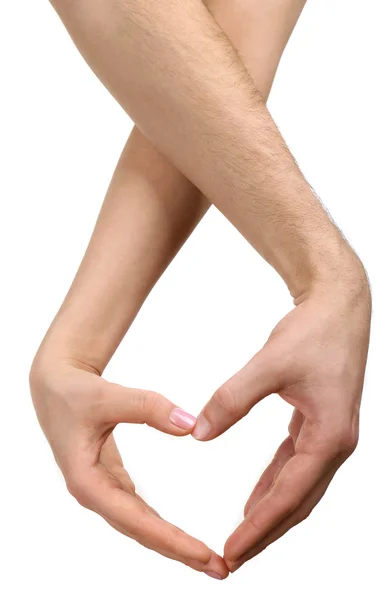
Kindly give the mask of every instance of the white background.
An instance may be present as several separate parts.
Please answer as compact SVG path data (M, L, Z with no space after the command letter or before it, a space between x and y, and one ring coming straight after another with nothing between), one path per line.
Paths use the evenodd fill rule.
M340 470L325 497L309 519L225 581L217 582L149 551L111 529L102 519L80 507L68 493L37 423L29 397L28 372L35 350L67 291L86 246L117 159L132 124L84 63L48 2L1 2L0 25L2 92L0 100L1 297L1 545L3 553L0 593L5 600L36 598L43 600L164 597L230 599L241 597L307 599L390 598L390 423L390 219L390 71L389 2L385 0L310 0L284 54L269 106L300 166L368 268L373 291L374 309L371 345L363 402L360 447ZM212 210L155 288L104 375L125 385L154 388L196 415L213 391L257 351L276 322L292 307L284 284L216 210ZM278 397L270 397L257 406L248 417L219 439L202 445L191 438L176 439L140 426L121 426L117 438L126 463L140 491L165 516L221 553L224 541L239 521L247 495L285 434L291 410Z

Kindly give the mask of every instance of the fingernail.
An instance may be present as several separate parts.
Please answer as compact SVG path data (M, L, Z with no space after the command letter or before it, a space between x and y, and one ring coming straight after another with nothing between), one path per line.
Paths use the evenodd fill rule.
M210 571L205 571L205 574L209 576L210 577L220 580L224 579L223 578L222 576L217 573Z
M211 425L207 419L201 414L198 418L197 421L194 431L192 432L192 436L197 439L199 440L203 440L208 437L209 434L211 430Z
M171 412L169 418L172 423L177 426L183 429L188 430L192 430L196 422L196 418L183 410L179 408L174 408Z
M240 559L239 559L230 567L229 568L230 572L233 573L239 569L247 561L240 561Z

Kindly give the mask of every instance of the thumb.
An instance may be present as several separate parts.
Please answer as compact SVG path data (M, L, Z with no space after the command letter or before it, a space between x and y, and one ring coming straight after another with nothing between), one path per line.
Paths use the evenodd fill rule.
M281 389L279 362L266 345L262 350L255 355L244 367L227 381L215 392L198 417L196 425L192 433L194 438L204 441L213 439L221 434L242 418L261 400L267 396Z
M105 381L102 418L106 422L114 426L120 423L131 423L146 424L163 432L179 436L189 434L195 426L196 418L175 405L163 396L153 391L129 388Z

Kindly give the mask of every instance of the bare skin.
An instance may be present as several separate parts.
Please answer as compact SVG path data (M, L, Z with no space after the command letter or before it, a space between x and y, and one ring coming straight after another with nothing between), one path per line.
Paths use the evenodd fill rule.
M37 414L72 493L84 505L96 511L118 529L146 545L199 570L225 576L236 568L307 515L322 495L336 469L356 446L358 429L358 415L369 335L370 303L368 287L362 266L314 197L282 141L264 104L282 50L304 3L286 0L274 13L269 2L248 2L248 11L237 12L238 3L213 2L215 21L200 3L152 2L146 7L136 0L114 3L81 1L57 0L53 3L86 59L139 126L129 140L112 181L92 239L74 283L39 350L31 371L31 388ZM209 206L195 185L216 205L285 279L297 306L275 329L265 347L247 366L219 389L203 411L195 428L190 416L185 427L171 423L173 404L155 393L125 389L99 377L157 278ZM199 439L213 439L246 414L257 401L275 391L296 408L288 437L254 491L246 508L246 518L226 543L224 561L201 543L158 518L137 496L123 467L111 433L118 422L144 422L178 436L191 432ZM218 26L219 21L237 46L251 76ZM259 36L262 29L275 32L275 37ZM274 27L266 28L267 18L275 18ZM106 53L96 52L104 42ZM155 66L165 66L164 75ZM129 236L130 221L135 229Z

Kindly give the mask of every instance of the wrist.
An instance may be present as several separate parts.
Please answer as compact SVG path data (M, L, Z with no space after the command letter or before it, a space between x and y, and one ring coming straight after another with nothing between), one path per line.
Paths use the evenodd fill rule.
M355 297L370 300L370 287L366 271L360 259L338 231L337 236L328 238L328 244L314 251L303 270L303 277L294 281L286 281L296 306L309 297L319 297L330 294L336 298L349 297Z
M99 376L102 376L98 369L87 361L82 360L73 356L60 347L51 344L44 340L34 357L30 368L29 379L31 387L36 387L46 383L49 377L51 379L61 372L70 368L88 371Z
M34 373L42 374L62 366L71 366L92 372L101 375L119 343L117 328L110 327L109 319L105 320L103 318L99 320L100 327L95 326L98 319L94 316L89 318L86 313L78 309L78 304L74 302L62 306L47 331L35 355L31 368Z
M332 259L326 260L313 269L311 276L303 287L301 292L293 296L295 306L310 298L316 298L323 299L327 297L329 301L365 304L371 309L371 292L368 277L364 267L361 261L354 251L345 243L345 250L338 256L334 255Z

